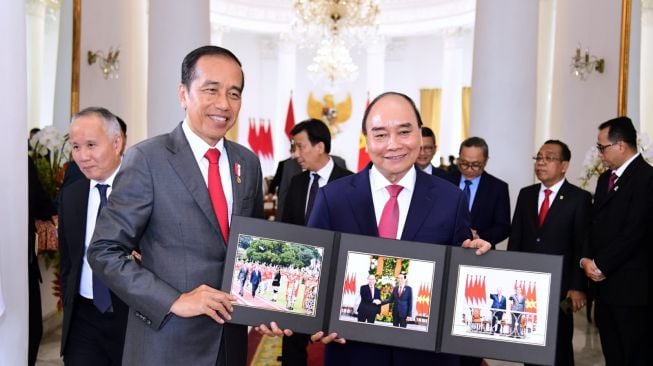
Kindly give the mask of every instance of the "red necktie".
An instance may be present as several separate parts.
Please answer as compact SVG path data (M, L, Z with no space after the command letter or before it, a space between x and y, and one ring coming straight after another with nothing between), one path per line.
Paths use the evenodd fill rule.
M545 189L544 194L545 192L545 197L540 208L540 210L538 220L538 228L542 227L546 217L547 216L550 204L549 203L549 197L552 192L551 190L547 189Z
M229 230L228 210L227 203L223 188L218 164L220 156L220 152L218 149L210 148L204 156L209 160L208 179L208 189L214 211L220 227L225 243L226 244L228 240Z
M396 239L399 219L399 207L397 197L403 188L402 186L396 185L390 185L385 188L389 191L390 197L384 207L379 223L379 227L378 229L380 237L387 238Z
M618 178L618 177L614 171L610 175L608 183L608 187L607 191L610 192L614 186Z

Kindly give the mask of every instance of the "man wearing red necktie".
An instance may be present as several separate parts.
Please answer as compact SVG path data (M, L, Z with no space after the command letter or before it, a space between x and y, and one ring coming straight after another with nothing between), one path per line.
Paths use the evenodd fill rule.
M367 168L356 174L342 178L320 189L308 222L308 226L349 233L414 241L474 248L479 255L488 251L492 245L481 239L471 240L469 211L461 190L445 181L424 172L414 166L420 151L422 121L414 102L406 95L395 92L387 92L376 97L367 107L362 122L362 129L367 141L366 148L371 160ZM321 331L312 336L312 340L328 343L325 358L325 365L357 365L372 364L377 366L415 364L459 365L459 360L457 356L349 341L340 338L334 333L325 336ZM268 330L260 326L261 331L270 334L281 335L280 329Z
M577 264L583 241L588 231L591 205L591 195L586 191L569 183L565 178L571 157L571 152L564 142L557 140L547 140L534 157L534 171L540 183L523 188L519 194L512 223L512 227L507 250L558 255L563 255L563 269L561 285L561 296L558 300L565 304L559 314L558 333L556 339L556 365L574 365L572 341L573 331L573 312L577 311L586 304L586 280L582 271Z

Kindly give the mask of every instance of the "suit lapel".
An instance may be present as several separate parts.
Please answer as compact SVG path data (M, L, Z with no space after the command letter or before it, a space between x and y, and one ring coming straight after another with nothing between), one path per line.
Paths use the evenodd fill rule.
M220 239L222 236L209 196L207 187L189 144L182 130L181 123L169 135L167 146L171 154L168 160L177 175L204 214L211 223L215 230L215 233Z
M402 235L401 236L402 240L413 240L419 229L423 224L430 210L434 207L436 198L434 195L433 185L431 184L427 174L416 168L416 179L414 188Z
M72 206L74 214L72 220L75 224L68 227L73 229L69 231L75 239L72 242L75 255L75 259L81 269L81 259L85 252L85 238L87 221L88 205L90 182L87 178L83 178L70 187L70 202L73 202ZM83 227L83 231L79 229Z
M480 179L479 183L470 212L472 218L479 217L479 213L476 211L480 210L481 205L480 204L483 199L490 196L489 187L489 178L487 177L488 173L483 172Z
M601 178L597 184L597 192L600 188L603 193L601 193L600 199L597 200L598 204L597 207L599 209L613 198L619 194L619 190L626 186L640 165L642 163L646 164L643 159L641 155L633 160L623 173L618 179L613 189L606 193L607 188L607 184L608 178L610 174L610 170L606 171L600 178Z
M552 217L556 217L566 206L566 202L569 202L568 196L570 191L569 183L565 180L561 186L561 187L556 195L554 200L550 203L550 207L542 229L545 227Z
M245 185L242 180L246 178L242 175L244 159L233 146L234 143L225 139L224 142L229 160L229 166L231 178L233 197L232 215L240 215L242 208L242 201L245 196ZM248 179L252 179L254 177L247 177Z
M344 198L349 202L351 209L359 228L360 234L372 236L378 236L378 229L374 210L370 184L369 179L369 168L355 175L351 183L351 189L344 193Z

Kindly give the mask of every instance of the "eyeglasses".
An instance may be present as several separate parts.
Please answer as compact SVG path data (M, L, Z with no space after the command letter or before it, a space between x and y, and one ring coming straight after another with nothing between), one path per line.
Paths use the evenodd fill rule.
M603 145L599 143L596 144L596 146L597 150L601 153L603 153L606 148L607 150L607 148L618 144L618 142L614 143L608 144L607 145Z
M544 156L538 155L531 158L537 163L543 161L547 163L551 163L555 161L562 161L562 159L557 157L551 156Z
M484 163L475 162L471 163L464 160L459 160L458 162L459 166L463 168L463 169L480 170L484 167Z

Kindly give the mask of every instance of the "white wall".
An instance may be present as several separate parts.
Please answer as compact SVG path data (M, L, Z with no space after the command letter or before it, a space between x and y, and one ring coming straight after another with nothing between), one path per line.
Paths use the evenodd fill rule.
M617 111L621 1L605 0L586 0L582 1L558 1L557 6L551 110L551 124L550 137L560 139L568 144L573 155L567 177L573 183L578 183L578 178L582 172L582 163L586 152L595 144L598 125L606 120L616 117ZM605 72L601 74L594 72L583 82L570 73L569 63L579 42L594 55L605 59ZM538 141L535 145L539 146L544 141Z
M146 107L147 93L147 66L148 62L147 43L147 0L122 0L109 2L100 0L89 0L82 3L80 82L80 109L91 106L103 106L122 118L128 126L128 146L147 137ZM120 48L120 65L119 78L105 80L97 62L90 66L87 61L87 51L102 51L106 57L109 47Z
M177 95L178 86L181 79L181 64L184 56L197 47L209 44L210 40L209 11L209 0L195 0L191 2L172 0L149 1L148 43L147 100L147 115L147 137L170 132L183 118L185 114L180 106Z
M27 254L27 195L27 173L26 136L27 128L27 99L25 16L24 1L20 0L0 1L0 34L12 35L4 38L3 46L10 57L0 57L0 78L12 89L0 99L0 109L4 111L5 122L2 131L3 140L0 144L0 155L7 158L0 160L0 170L6 174L0 174L0 218L0 232L2 232L2 243L0 247L0 281L2 281L2 298L6 307L4 314L0 316L0 365L23 365L27 363L28 313Z
M246 76L246 84L240 116L239 135L240 142L246 144L247 138L247 123L250 118L268 118L272 121L275 137L275 157L280 161L288 156L288 145L284 130L290 88L293 92L293 99L296 123L308 118L307 105L310 92L320 102L325 94L332 94L336 103L345 100L350 93L353 103L352 113L348 121L340 125L341 131L332 137L332 154L338 155L346 159L349 168L355 170L357 165L360 127L369 90L381 83L383 91L399 91L407 94L419 105L419 89L442 87L444 70L442 61L444 42L441 35L425 35L386 40L385 74L368 76L365 68L368 56L364 49L356 48L351 51L352 58L359 67L358 77L354 82L331 85L319 85L310 80L306 70L311 63L315 50L298 48L296 52L293 81L289 87L284 86L289 83L284 79L289 75L282 75L276 71L280 66L280 55L278 41L273 37L232 30L222 34L221 45L232 50L241 60ZM464 65L463 78L468 86L471 73L471 35L463 39L463 52L469 60ZM263 174L274 174L273 167ZM372 92L369 99L373 99L376 95ZM455 141L456 149L460 141Z

